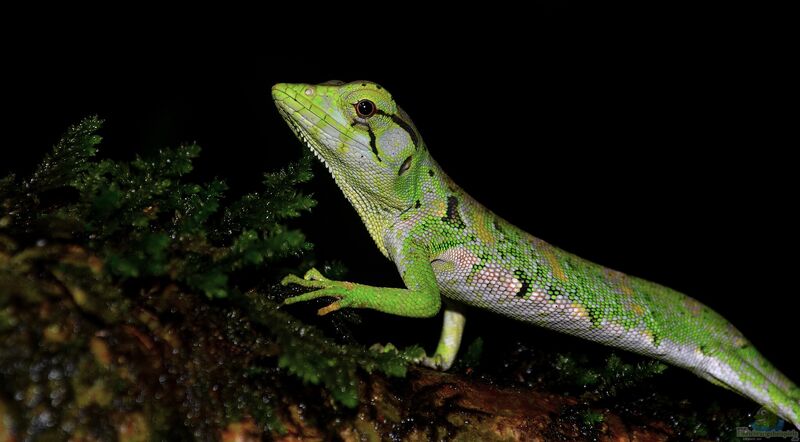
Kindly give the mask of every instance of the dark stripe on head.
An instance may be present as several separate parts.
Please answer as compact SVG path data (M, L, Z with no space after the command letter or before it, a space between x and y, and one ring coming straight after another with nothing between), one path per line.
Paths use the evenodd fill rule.
M376 144L376 138L374 133L368 125L367 128L370 140L370 146L378 161L382 163L382 161L379 155Z
M414 130L409 123L401 119L398 115L394 114L389 114L379 109L375 113L391 118L393 122L399 126L405 131L407 132L410 137L416 149L419 147L419 141L417 136Z

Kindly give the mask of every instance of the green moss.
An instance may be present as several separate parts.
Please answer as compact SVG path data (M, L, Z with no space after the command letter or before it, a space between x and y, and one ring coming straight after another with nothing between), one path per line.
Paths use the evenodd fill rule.
M374 352L362 347L338 344L323 336L319 330L295 320L289 315L277 309L277 304L261 296L250 294L245 299L243 306L249 310L254 321L261 324L269 324L277 337L276 341L281 350L278 362L279 366L286 369L307 383L324 385L335 400L348 407L355 407L358 403L358 393L359 379L356 373L359 368L369 373L380 372L390 376L401 377L406 375L406 361L419 356L422 351L419 347L411 347L402 351L394 349L381 352Z
M280 433L287 419L286 403L306 403L324 410L317 415L332 422L359 402L362 372L404 377L407 359L421 350L370 352L362 347L341 345L277 308L290 291L273 283L289 268L305 264L311 247L302 232L290 226L293 219L312 208L315 202L299 188L311 178L309 155L279 171L265 174L260 190L236 197L229 195L223 181L194 182L187 177L200 150L195 144L160 151L153 157L119 161L98 158L100 120L90 118L71 128L26 181L10 176L0 180L0 358L0 430L39 439L65 440L67 434L102 440L132 440L141 427L155 440L215 439L231 424L254 419L258 431Z
M477 337L468 345L463 353L456 361L455 369L465 369L471 367L476 367L480 364L480 360L483 353L483 349L484 343L482 337Z
M644 382L661 374L667 369L667 365L653 359L643 359L634 363L626 362L615 352L607 356L603 364L598 366L585 355L566 353L558 353L552 360L552 367L555 371L555 375L550 378L554 386L564 387L564 386L596 396L612 398L617 396L619 392L641 386Z
M589 409L582 413L582 420L585 426L594 427L600 424L604 421L604 414L596 410Z

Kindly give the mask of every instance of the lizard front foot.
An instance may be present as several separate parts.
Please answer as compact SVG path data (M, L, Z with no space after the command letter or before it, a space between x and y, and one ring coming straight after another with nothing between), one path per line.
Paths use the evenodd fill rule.
M281 280L281 284L285 286L289 284L299 285L305 287L318 289L313 291L285 299L282 304L287 305L311 300L323 297L333 297L338 299L334 302L318 310L318 315L324 315L342 308L353 307L359 307L361 299L363 296L357 289L357 284L347 282L330 280L324 276L317 270L313 268L306 272L302 278L295 275L288 275Z

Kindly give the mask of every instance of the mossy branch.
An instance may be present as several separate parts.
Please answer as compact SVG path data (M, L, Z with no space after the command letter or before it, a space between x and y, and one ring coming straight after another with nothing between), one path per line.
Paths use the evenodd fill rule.
M329 394L331 410L358 405L360 370L398 376L405 375L405 356L396 352L372 353L361 347L339 345L277 308L287 289L272 284L286 267L297 265L312 247L302 232L290 225L292 220L313 208L315 201L299 187L312 178L308 155L278 171L264 174L262 189L231 199L222 180L197 183L188 178L201 149L194 144L159 151L153 158L136 158L129 162L97 158L101 121L93 116L70 128L29 179L20 181L12 175L0 180L0 351L0 422L11 419L14 434L61 439L68 433L103 439L124 438L119 426L127 423L152 438L216 438L229 424L255 422L255 431L281 431L285 408L274 405L292 396ZM295 392L298 384L321 384L328 393L307 386Z

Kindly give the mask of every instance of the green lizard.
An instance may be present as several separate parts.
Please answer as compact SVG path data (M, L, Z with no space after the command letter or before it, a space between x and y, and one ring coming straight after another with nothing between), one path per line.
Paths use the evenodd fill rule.
M372 82L330 82L322 84L276 84L271 91L278 110L294 132L328 168L341 190L356 209L381 252L395 264L407 288L385 288L328 279L312 268L302 279L291 274L282 281L317 289L285 300L290 304L328 296L336 299L318 312L324 314L343 308L368 308L406 317L430 317L438 314L444 297L541 326L657 358L685 368L710 381L740 393L800 427L800 389L776 369L723 317L694 299L666 287L603 267L561 250L513 226L479 204L452 182L434 161L415 126L386 89ZM419 361L427 366L446 370L453 364L466 320L459 309L445 303L443 332L434 355Z

